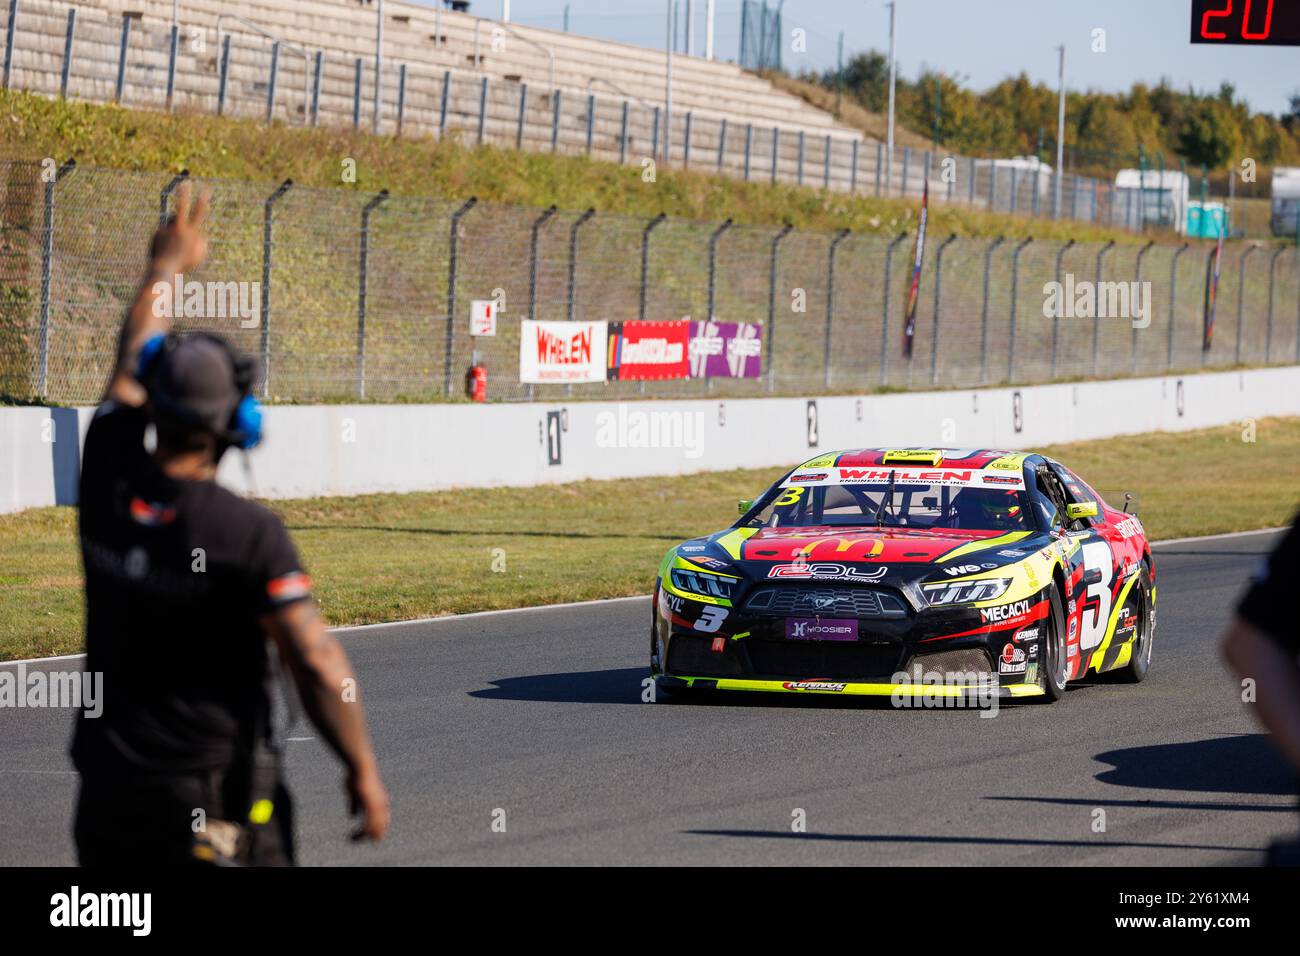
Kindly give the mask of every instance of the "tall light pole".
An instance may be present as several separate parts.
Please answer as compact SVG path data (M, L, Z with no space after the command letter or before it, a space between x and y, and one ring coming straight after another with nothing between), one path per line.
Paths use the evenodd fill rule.
M896 2L888 2L887 6L890 12L889 29L890 36L889 43L889 90L887 140L887 186L886 195L893 187L892 173L894 157L895 127L896 31Z
M502 0L502 10L501 21L505 23L510 22L510 0Z
M706 5L706 14L705 55L708 60L714 60L714 32L715 10L715 0L707 0Z
M674 0L666 0L667 31L666 38L666 80L665 101L664 162L667 167L671 153L672 80L672 52L674 40Z
M1059 52L1059 94L1057 140L1056 167L1054 197L1054 218L1059 218L1062 205L1063 159L1065 131L1065 47L1063 43L1057 48Z
M376 10L377 16L375 64L375 74L373 104L373 130L376 134L380 133L382 102L383 34L384 15L383 10L383 0L377 0Z
M692 0L685 0L685 17L686 21L685 38L685 46L684 51L687 56L693 55L694 51L694 22L693 5Z

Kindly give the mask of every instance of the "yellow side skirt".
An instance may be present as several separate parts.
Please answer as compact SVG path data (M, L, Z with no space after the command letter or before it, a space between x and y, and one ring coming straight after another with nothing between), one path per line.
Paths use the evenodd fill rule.
M844 683L832 681L807 682L730 678L679 677L691 687L697 681L708 681L718 690L777 692L785 693L890 697L896 694L914 697L922 696L959 698L980 689L980 685L944 685L873 683ZM1044 691L1038 684L1005 685L999 689L1012 697L1029 697L1042 695ZM834 685L836 689L821 689L813 687L786 686L801 683L817 683Z

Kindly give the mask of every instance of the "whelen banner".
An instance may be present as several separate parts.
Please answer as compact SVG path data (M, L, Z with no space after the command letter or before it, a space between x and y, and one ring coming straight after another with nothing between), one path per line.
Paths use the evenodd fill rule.
M690 374L688 348L691 323L683 321L653 322L627 321L609 324L607 349L608 353L608 379L613 380L655 380L688 378Z
M691 321L690 326L689 361L691 378L721 377L742 378L756 378L761 376L762 352L762 326L755 323L705 321Z
M599 382L606 380L606 348L608 329L605 322L581 322L524 320L521 324L520 347L520 381L524 383L576 383Z

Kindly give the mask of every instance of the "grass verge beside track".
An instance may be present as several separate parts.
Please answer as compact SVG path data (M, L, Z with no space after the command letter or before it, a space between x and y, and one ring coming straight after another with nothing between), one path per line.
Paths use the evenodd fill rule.
M332 624L355 624L647 593L661 554L676 541L725 527L734 520L736 499L758 495L782 470L773 468L678 477L592 482L535 488L476 490L272 502L299 545L325 615ZM1057 446L1043 450L1077 470L1115 507L1126 490L1139 495L1141 516L1153 540L1257 529L1286 524L1297 506L1296 474L1300 474L1300 418L1259 420L1253 443L1238 425L1178 434L1153 434ZM70 653L81 649L82 607L74 509L62 506L0 517L0 660Z

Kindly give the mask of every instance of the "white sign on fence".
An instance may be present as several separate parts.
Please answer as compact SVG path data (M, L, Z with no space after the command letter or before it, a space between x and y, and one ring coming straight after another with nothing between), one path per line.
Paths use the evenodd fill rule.
M523 320L521 324L520 345L520 381L524 383L567 383L600 382L606 379L606 352L608 328L606 322L580 322Z
M471 336L496 336L496 316L495 303L491 300L471 300L470 332Z

